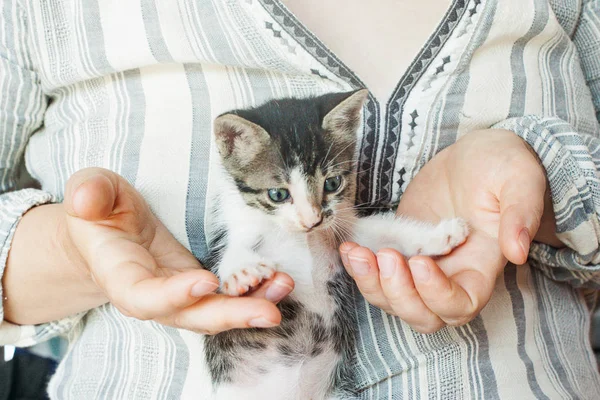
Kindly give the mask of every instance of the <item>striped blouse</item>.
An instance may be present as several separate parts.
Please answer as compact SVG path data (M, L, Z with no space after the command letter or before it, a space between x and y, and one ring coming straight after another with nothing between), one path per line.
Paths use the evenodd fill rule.
M455 0L384 104L371 96L365 107L361 131L357 203L392 209L415 174L434 155L470 130L497 126L511 130L532 145L546 169L551 188L559 238L568 246L560 250L535 243L527 265L507 267L497 282L490 302L475 320L462 327L449 327L430 335L420 335L403 322L366 303L357 292L354 305L359 323L355 365L357 390L364 399L527 399L600 398L600 379L589 341L590 314L600 283L600 127L600 0ZM34 205L61 201L66 179L82 167L101 166L122 174L143 194L153 210L179 241L199 257L206 253L204 217L209 170L211 123L215 116L229 109L247 107L276 97L305 96L362 87L362 81L277 0L43 0L2 0L0 8L0 273L4 266L19 217ZM202 356L195 333L128 318L108 304L76 316L37 326L0 325L0 342L28 346L61 334L68 335L70 347L48 387L52 399L193 399L207 379L194 374ZM40 189L21 189L16 180L23 164L40 185Z

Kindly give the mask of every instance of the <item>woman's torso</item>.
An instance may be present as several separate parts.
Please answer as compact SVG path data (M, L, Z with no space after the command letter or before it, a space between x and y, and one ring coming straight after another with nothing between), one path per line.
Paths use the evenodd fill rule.
M33 135L26 152L27 168L46 190L61 198L67 176L86 166L103 166L117 171L134 184L175 237L200 257L206 252L204 214L210 171L211 121L222 112L260 103L274 97L299 96L364 87L362 81L276 0L173 2L144 0L140 2L60 1L26 3L30 37L44 89L52 99L42 129ZM574 27L560 26L546 0L456 1L447 10L406 71L397 73L397 81L386 101L369 99L360 136L358 202L367 206L392 207L422 165L461 135L473 129L486 128L509 117L530 114L562 117L581 131L598 135L598 126L572 43L566 33ZM588 341L589 309L580 293L566 285L549 281L538 269L508 267L498 282L491 302L471 324L423 336L355 296L360 328L357 350L357 385L364 397L425 398L493 398L584 397L600 389ZM73 345L49 388L55 398L165 398L192 397L203 378L193 375L201 354L195 334L125 318L108 305L90 312L72 333Z

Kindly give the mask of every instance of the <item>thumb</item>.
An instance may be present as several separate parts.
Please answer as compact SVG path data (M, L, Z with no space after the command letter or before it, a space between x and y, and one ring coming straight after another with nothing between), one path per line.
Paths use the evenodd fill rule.
M69 179L66 185L65 192L64 205L65 209L69 215L91 221L98 221L106 218L112 213L118 193L119 177L116 173L102 168L85 168L73 174Z
M499 242L502 253L511 262L517 265L523 264L527 261L530 245L539 228L544 208L544 197L546 189L546 181L544 176L534 178L529 174L523 174L525 179L514 179L506 182L500 194L500 213Z

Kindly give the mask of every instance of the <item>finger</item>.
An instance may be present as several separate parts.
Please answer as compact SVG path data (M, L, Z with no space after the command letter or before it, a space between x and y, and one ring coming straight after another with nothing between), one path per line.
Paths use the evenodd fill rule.
M532 163L529 168L538 168L528 173L523 173L521 177L512 177L505 182L499 195L500 212L499 240L501 251L508 260L517 265L525 263L528 255L531 241L539 229L540 223L544 208L544 196L546 189L546 181L540 166Z
M448 325L455 326L466 324L474 318L489 299L493 290L493 278L484 276L481 272L473 269L465 269L449 278L444 273L430 257L414 257L408 261L415 286L426 306Z
M352 242L345 242L340 245L339 250L341 259L344 266L350 276L354 277L354 273L351 265L348 258L348 253L353 249L360 246L356 243Z
M180 272L189 269L203 268L198 261L188 250L175 239L162 223L158 222L155 238L150 246L150 252L155 258L160 266L163 266ZM262 283L257 290L251 292L248 296L259 298L263 298L275 303L279 302L289 294L294 288L295 283L291 277L284 273L278 272L270 279Z
M202 268L202 266L195 256L176 239L160 221L156 221L156 228L154 237L149 247L149 252L155 259L159 266L178 271L189 269L195 269Z
M293 291L294 287L294 281L290 276L284 273L278 272L273 277L261 284L259 288L248 295L248 297L259 298L265 299L273 303L277 303L283 299Z
M92 221L104 219L109 216L113 209L116 200L119 177L114 172L100 168L85 168L73 174L66 184L64 202L65 210L72 216Z
M98 268L94 268L94 279L104 290L113 305L126 315L143 320L153 319L174 313L196 302L202 297L215 291L218 287L219 281L215 275L206 270L200 269L194 269L170 276L163 276L154 259L149 253L127 240L117 239L118 243L114 241L101 244L92 261ZM109 247L111 251L102 251Z
M157 320L165 324L205 334L213 334L232 329L241 328L267 328L279 325L281 321L281 314L275 305L267 300L249 297L231 297L223 295L212 295L204 298L192 306L172 315Z
M533 241L544 243L556 248L562 248L566 246L557 236L557 229L553 201L550 189L547 188L544 198L544 210L539 228L536 235L533 237Z
M350 274L355 281L359 290L368 302L386 311L390 310L389 305L381 287L379 276L379 271L376 258L372 251L364 247L356 246L347 253Z
M377 254L377 260L379 265L381 286L389 304L393 314L399 317L411 326L415 330L422 333L432 333L442 328L446 324L427 307L416 289L409 269L405 259L401 254L392 249L382 249Z
M124 283L110 285L109 296L110 301L126 315L142 320L154 319L177 312L193 304L203 297L214 292L218 289L218 282L214 276L205 270L191 271L167 277L146 277L136 281L144 267L129 263L120 265L124 279Z

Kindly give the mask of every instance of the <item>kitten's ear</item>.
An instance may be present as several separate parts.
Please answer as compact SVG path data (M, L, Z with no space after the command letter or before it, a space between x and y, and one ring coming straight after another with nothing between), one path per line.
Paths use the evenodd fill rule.
M330 108L332 101L338 103L324 116L322 124L323 129L331 132L355 136L360 121L361 111L369 93L367 89L361 89L353 92L331 95L326 103Z
M260 126L234 114L225 114L216 118L214 122L214 131L216 142L220 155L225 159L234 157L237 162L243 165L250 162L270 140L269 134Z

